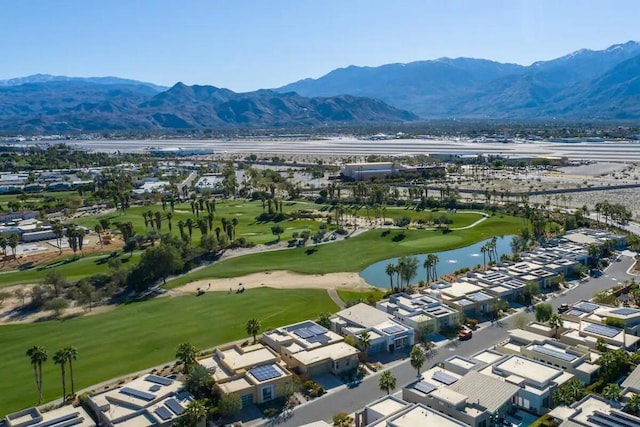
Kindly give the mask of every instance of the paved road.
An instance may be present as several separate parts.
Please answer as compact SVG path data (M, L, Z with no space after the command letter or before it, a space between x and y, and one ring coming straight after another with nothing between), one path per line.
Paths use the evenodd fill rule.
M367 404L383 395L378 386L380 372L368 377L355 389L342 388L319 399L310 402L295 409L291 418L285 422L279 425L287 427L293 427L319 420L330 421L334 413L343 411L351 413L362 408ZM457 342L455 346L439 347L437 355L427 360L425 367L429 368L436 363L441 362L454 354L468 356L502 341L507 337L507 330L514 328L515 314L502 320L500 325L486 326L475 332L473 339L465 342ZM591 279L549 300L555 309L562 303L570 304L582 299L590 299L595 293L631 278L626 272L633 262L629 257L622 257L621 261L612 263L603 276ZM397 380L398 390L416 379L416 372L410 365L407 359L390 369ZM523 313L529 317L533 321L533 313Z

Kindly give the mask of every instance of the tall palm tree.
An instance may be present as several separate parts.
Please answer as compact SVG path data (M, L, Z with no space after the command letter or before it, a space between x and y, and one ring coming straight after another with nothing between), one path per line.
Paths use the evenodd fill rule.
M438 278L437 272L437 265L439 261L439 257L437 255L433 254L429 254L429 257L431 257L431 276L434 281Z
M3 256L6 256L7 240L5 236L4 235L0 235L0 248L1 248L3 252Z
M426 275L426 282L428 285L431 281L431 270L432 266L431 262L430 253L425 259L423 263L423 268L425 269Z
M166 216L169 230L170 234L172 230L172 223L173 213L171 212L167 212Z
M97 224L94 226L94 230L98 236L101 247L102 249L104 246L103 241L101 235L101 234L103 230L101 225L100 224Z
M412 367L417 370L417 375L420 376L420 370L426 361L426 357L422 349L418 346L414 346L411 351L410 356L410 362Z
M55 221L52 226L52 230L54 234L55 235L59 250L59 253L62 253L61 241L64 234L63 227L62 223L59 221Z
M196 358L196 350L195 346L189 343L183 343L178 346L176 353L176 359L183 364L183 372L188 373Z
M57 351L53 356L53 360L54 364L60 365L61 370L62 386L62 391L63 401L65 401L67 396L66 391L66 371L67 355L63 349Z
M38 393L38 405L42 404L42 364L48 360L48 354L46 350L41 346L34 346L27 350L26 355L30 358L31 364L34 370L34 374Z
M396 379L391 372L388 370L383 372L381 376L380 375L379 386L380 390L384 391L388 394L396 388Z
M253 342L257 343L256 336L260 330L261 326L260 321L254 318L247 320L246 330L248 334L253 336Z
M368 349L370 348L371 344L371 337L370 333L365 331L365 332L360 333L357 338L359 344L361 348L363 357L366 359Z
M75 394L74 380L73 365L73 361L77 360L78 355L78 351L76 347L71 346L67 346L62 350L65 352L68 364L69 364L69 368L71 387L71 395L74 396Z
M562 317L557 314L558 313L553 313L549 319L548 323L549 327L553 328L554 330L554 336L557 340L558 337L558 333L560 327L561 328L562 327L564 323Z
M393 281L393 276L395 272L395 265L392 263L390 263L386 265L385 269L385 273L389 276L390 282L390 288L393 292L394 288Z

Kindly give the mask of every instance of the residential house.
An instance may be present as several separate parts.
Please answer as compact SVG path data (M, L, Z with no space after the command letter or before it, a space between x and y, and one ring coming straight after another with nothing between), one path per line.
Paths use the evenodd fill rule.
M549 416L562 427L634 427L640 425L640 417L623 412L620 407L616 405L611 401L595 395L589 394L579 401L574 403L570 406L559 406L550 412Z
M421 331L428 334L434 333L451 328L456 328L461 322L460 313L446 305L439 300L428 295L417 293L411 295L404 293L398 293L391 296L389 299L380 301L376 304L376 308L394 316L394 319L400 321L403 325L411 327L417 331Z
M95 427L96 424L86 411L80 406L75 407L70 405L66 405L46 412L42 412L37 408L30 408L6 415L4 421L5 427L65 427L69 426L84 427Z

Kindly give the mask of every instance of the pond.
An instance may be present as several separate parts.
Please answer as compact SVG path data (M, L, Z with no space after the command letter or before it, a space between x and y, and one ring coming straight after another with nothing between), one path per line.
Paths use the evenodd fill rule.
M438 276L441 276L452 273L457 270L467 267L472 269L478 265L483 263L483 256L481 251L481 247L492 239L488 239L472 245L457 249L433 253L439 257L439 261L437 265L437 270ZM367 281L370 285L383 288L389 288L390 281L388 275L384 272L388 263L397 263L399 258L390 258L371 265L361 272L360 276ZM499 236L497 239L497 246L498 258L504 254L511 255L513 252L511 246L512 236ZM425 279L426 275L424 268L422 267L427 254L417 254L419 268L417 275L412 281L414 283ZM486 260L488 263L488 255Z

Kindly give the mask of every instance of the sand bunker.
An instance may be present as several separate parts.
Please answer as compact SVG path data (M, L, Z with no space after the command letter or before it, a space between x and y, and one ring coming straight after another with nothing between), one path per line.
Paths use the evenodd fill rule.
M229 291L230 288L234 291L241 286L246 289L263 287L267 287L283 289L304 288L331 289L364 289L372 287L356 273L336 273L308 275L295 273L288 271L272 271L268 272L257 273L239 277L231 278L214 278L195 281L175 289L175 291L186 292L196 292L198 288L208 291Z

